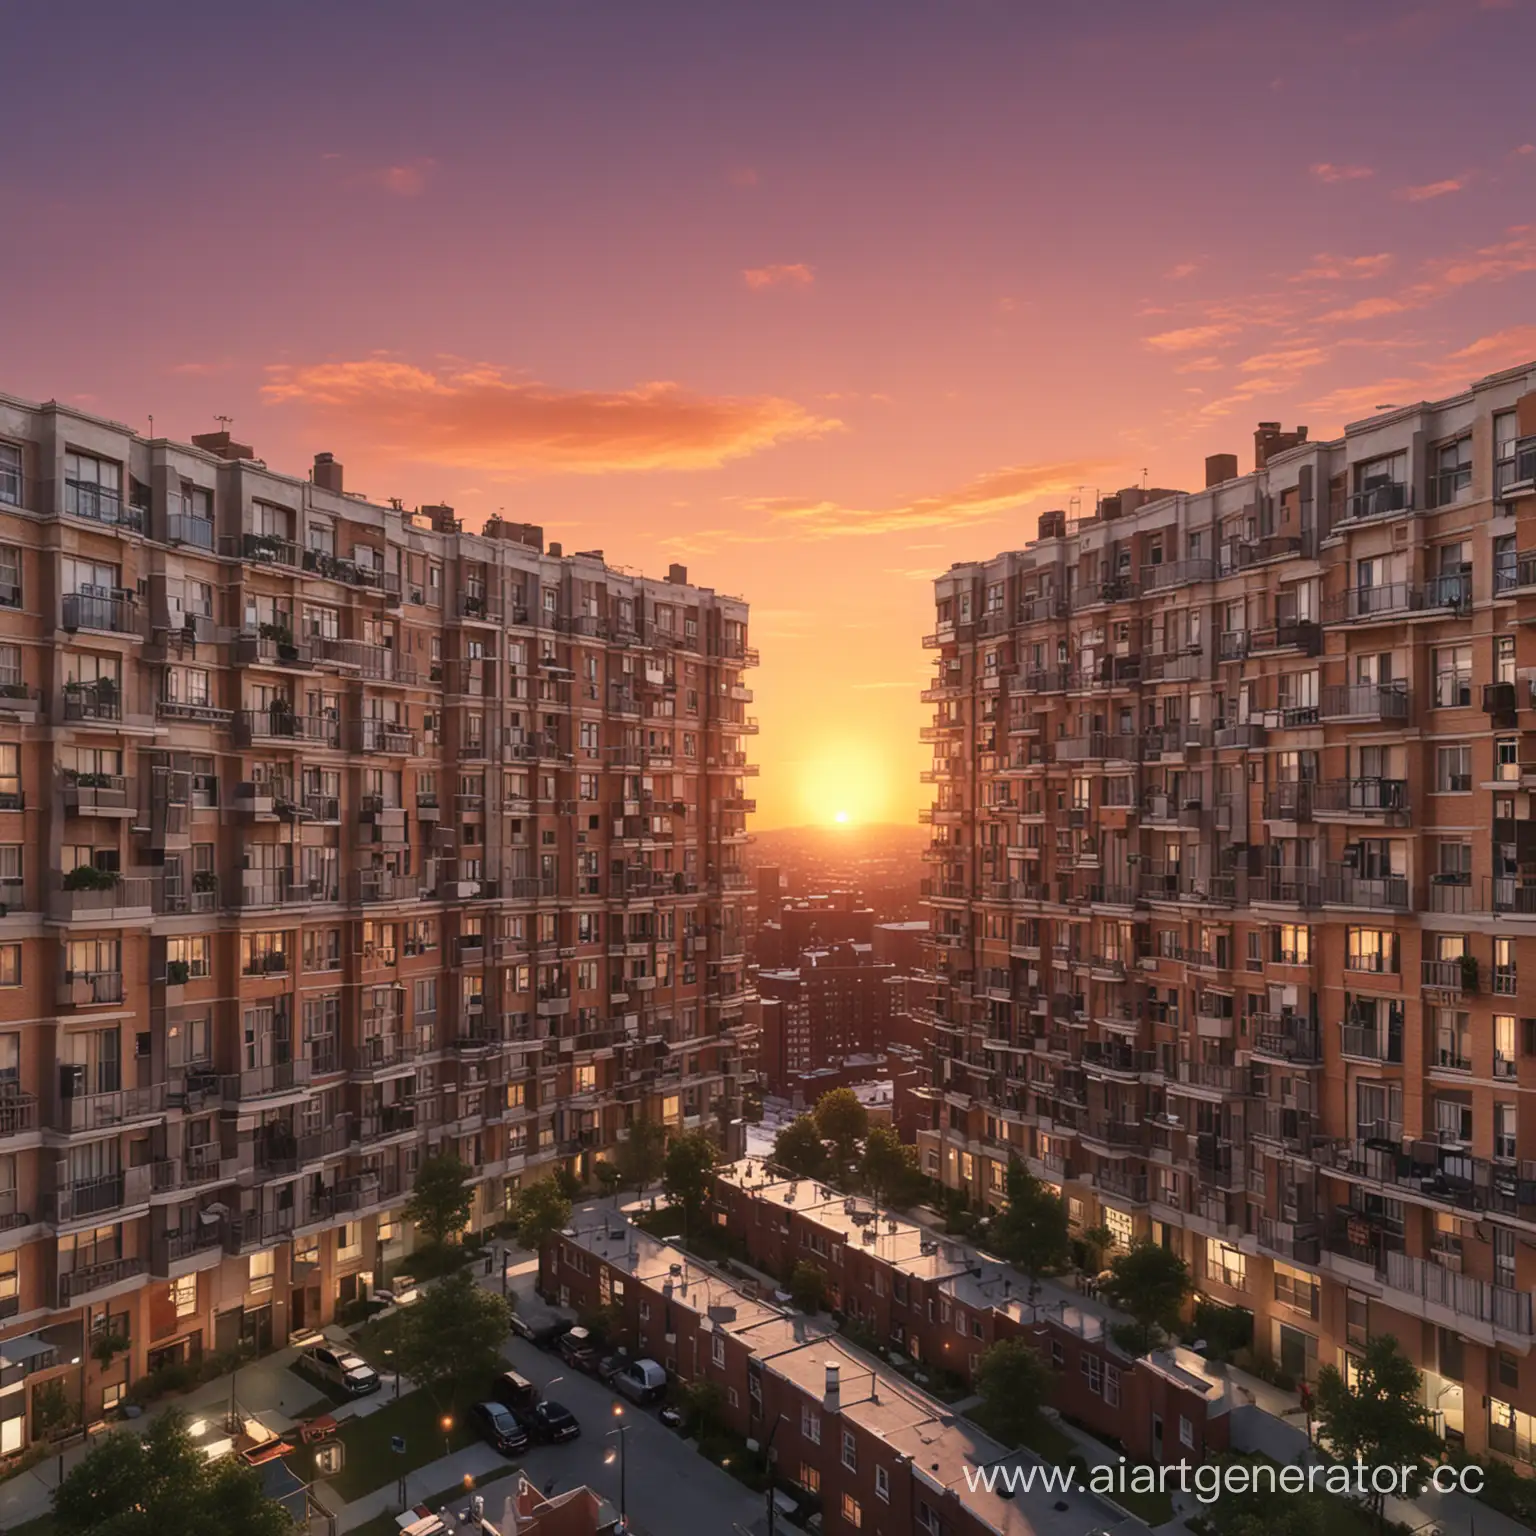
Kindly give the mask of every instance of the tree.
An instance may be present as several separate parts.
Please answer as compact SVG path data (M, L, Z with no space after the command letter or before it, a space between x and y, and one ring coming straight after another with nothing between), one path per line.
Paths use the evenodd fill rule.
M984 1400L991 1428L995 1428L1005 1439L1015 1443L1023 1442L1038 1421L1040 1410L1053 1392L1055 1374L1034 1348L1022 1336L997 1341L984 1354L975 1374L975 1388Z
M519 1192L516 1210L517 1240L520 1246L538 1252L547 1238L564 1230L570 1221L571 1203L553 1178L543 1178L522 1188Z
M818 1178L825 1173L827 1162L827 1152L814 1119L808 1115L800 1115L778 1132L774 1144L773 1160L795 1177Z
M906 1209L921 1202L927 1190L928 1181L922 1171L917 1146L903 1143L893 1127L878 1125L871 1127L866 1137L860 1171L866 1186L876 1198L895 1208Z
M73 1428L78 1421L78 1411L74 1399L66 1390L62 1380L55 1379L35 1389L32 1400L34 1440L44 1440Z
M852 1162L857 1145L868 1133L868 1112L851 1088L838 1088L825 1093L817 1103L813 1112L816 1125L823 1138L834 1143L839 1161L845 1165Z
M1326 1366L1319 1372L1314 1411L1320 1437L1340 1462L1422 1468L1426 1462L1436 1459L1441 1446L1432 1426L1431 1412L1422 1402L1422 1376L1391 1334L1371 1336L1348 1384L1335 1366ZM1384 1495L1371 1494L1379 1530L1384 1517Z
M800 1261L794 1266L789 1285L789 1292L796 1307L810 1315L819 1312L824 1302L826 1290L826 1275L819 1267L807 1261Z
M663 1169L663 1185L669 1203L683 1209L686 1231L696 1228L701 1221L713 1183L713 1172L718 1159L717 1147L703 1130L694 1130L675 1137L667 1151Z
M1130 1315L1134 1325L1115 1333L1116 1341L1142 1355L1154 1348L1162 1335L1177 1327L1184 1302L1193 1289L1188 1266L1176 1254L1144 1238L1112 1261L1110 1278L1104 1285L1104 1297L1114 1306Z
M54 1529L58 1536L200 1536L215 1530L223 1536L291 1536L294 1528L285 1507L266 1498L258 1474L235 1458L210 1461L187 1433L185 1417L173 1408L160 1415L146 1430L120 1431L98 1440L54 1494Z
M449 1152L427 1157L419 1166L410 1198L403 1209L406 1219L414 1223L430 1245L437 1249L443 1247L467 1225L473 1202L472 1171L455 1154Z
M642 1115L635 1118L630 1124L627 1137L619 1143L616 1154L617 1164L624 1182L639 1194L648 1185L661 1177L664 1169L666 1152L666 1131L664 1126Z
M502 1296L481 1288L467 1269L459 1269L425 1290L418 1300L401 1313L394 1357L399 1370L429 1392L441 1407L449 1401L456 1387L478 1390L501 1365L501 1347L510 1323L510 1312Z
M595 1176L605 1195L611 1196L615 1194L623 1181L623 1174L614 1163L600 1159L594 1166Z
M1265 1486L1256 1491L1245 1482L1241 1492L1229 1491L1224 1480L1219 1496L1205 1517L1211 1536L1322 1536L1329 1529L1328 1506L1323 1497L1313 1492L1287 1494L1277 1498ZM1253 1464L1255 1458L1234 1456L1217 1458L1220 1465Z
M1039 1277L1064 1267L1070 1256L1069 1222L1064 1200L1035 1178L1020 1160L1011 1157L1006 1176L1007 1207L992 1223L991 1242L997 1253L1027 1276L1031 1300L1037 1294Z
M689 1384L682 1391L683 1404L693 1430L699 1440L707 1438L711 1429L723 1419L725 1407L725 1394L717 1382L700 1377Z

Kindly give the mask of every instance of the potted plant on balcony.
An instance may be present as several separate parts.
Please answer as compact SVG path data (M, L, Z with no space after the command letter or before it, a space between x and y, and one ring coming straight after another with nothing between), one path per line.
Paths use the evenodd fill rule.
M212 871L202 870L194 873L192 879L192 888L194 892L205 893L214 893L217 888L217 877Z
M190 978L190 967L189 962L182 960L168 961L166 968L166 986L184 986Z
M115 871L102 869L94 865L87 864L77 866L64 877L63 888L68 891L94 891L109 890L115 887L119 878Z
M1462 992L1477 993L1479 989L1479 963L1475 956L1463 953L1460 957L1460 975Z

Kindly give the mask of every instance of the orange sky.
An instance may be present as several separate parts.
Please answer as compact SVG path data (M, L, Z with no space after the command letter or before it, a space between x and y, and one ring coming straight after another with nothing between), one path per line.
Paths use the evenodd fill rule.
M1196 486L1204 454L1235 450L1246 470L1259 417L1330 433L1379 404L1423 398L1536 352L1536 116L1527 79L1536 23L1528 3L1302 4L1271 15L1228 5L1053 7L958 2L951 6L585 6L580 13L466 7L424 29L410 6L275 8L264 27L178 5L62 26L42 8L17 21L12 56L30 60L0 105L9 142L33 144L8 177L0 388L28 398L57 397L175 437L211 428L219 412L274 465L301 472L318 448L344 459L350 488L542 522L549 536L650 572L682 559L695 579L750 598L758 647L759 825L911 818L917 808L932 573L1027 539L1038 509L1135 481Z

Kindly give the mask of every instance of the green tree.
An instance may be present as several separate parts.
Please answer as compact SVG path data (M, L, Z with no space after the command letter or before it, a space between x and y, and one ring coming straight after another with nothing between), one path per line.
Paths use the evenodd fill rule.
M824 1174L828 1161L826 1148L814 1119L808 1115L800 1115L778 1132L774 1144L773 1160L794 1177L819 1178Z
M713 1186L713 1172L718 1160L718 1151L712 1139L703 1130L694 1130L675 1137L668 1148L663 1169L663 1186L669 1202L684 1212L685 1231L696 1230L702 1221L705 1207Z
M1048 1400L1054 1388L1055 1374L1037 1351L1022 1336L997 1341L984 1354L975 1374L975 1387L985 1403L990 1427L1015 1444L1024 1442L1039 1420L1040 1409Z
M36 1388L32 1398L33 1420L33 1437L37 1440L47 1439L73 1428L78 1420L78 1410L74 1398L66 1389L63 1380L56 1379Z
M1039 1278L1066 1266L1071 1252L1068 1217L1064 1200L1035 1178L1018 1158L1010 1158L1006 1176L1007 1207L991 1224L991 1243L996 1252L1028 1277L1030 1299L1037 1295Z
M800 1261L794 1266L788 1288L791 1298L798 1309L809 1314L814 1314L820 1311L825 1299L826 1289L826 1275L818 1266L807 1261Z
M417 1172L410 1197L404 1208L405 1219L412 1221L433 1248L442 1248L468 1224L473 1201L472 1170L450 1151L428 1157L421 1164Z
M519 1192L516 1210L517 1240L520 1246L538 1252L547 1238L564 1230L570 1222L571 1203L553 1177L547 1177L525 1186Z
M726 1405L724 1392L718 1383L705 1378L699 1378L688 1384L681 1392L683 1407L689 1421L689 1427L699 1440L707 1438L711 1431L722 1422Z
M1431 1412L1422 1401L1422 1376L1390 1333L1371 1336L1349 1384L1332 1364L1319 1371L1313 1411L1320 1438L1342 1462L1419 1468L1438 1457L1441 1446L1432 1426ZM1384 1519L1384 1495L1371 1495L1379 1529Z
M819 1099L813 1112L816 1125L824 1139L833 1142L840 1165L847 1165L853 1161L858 1144L867 1134L869 1122L867 1110L852 1089L840 1088L829 1091Z
M1245 1486L1241 1492L1227 1491L1224 1484L1223 1489L1205 1517L1210 1536L1323 1536L1330 1529L1329 1508L1325 1499L1316 1493L1299 1493L1276 1497L1265 1488L1259 1492ZM1231 1456L1218 1458L1221 1464L1254 1464L1255 1458Z
M58 1536L202 1536L213 1530L224 1536L291 1536L294 1528L285 1508L265 1497L258 1474L234 1458L210 1461L187 1433L185 1417L174 1408L157 1417L146 1430L118 1431L97 1441L54 1493L54 1530Z
M616 1154L617 1165L625 1183L639 1194L649 1184L662 1177L666 1154L666 1131L664 1126L643 1116L638 1116L629 1124L627 1137L619 1143Z
M921 1202L927 1193L928 1181L922 1170L917 1146L903 1143L893 1127L877 1125L870 1128L866 1137L860 1170L865 1186L877 1199L894 1208L907 1209Z
M400 1314L394 1359L399 1370L427 1391L440 1406L446 1406L457 1390L481 1390L489 1377L501 1366L501 1348L510 1323L510 1310L501 1295L482 1289L467 1269L459 1269L425 1290L418 1300Z
M623 1174L614 1163L600 1159L594 1166L594 1174L604 1194L610 1196L614 1195L623 1181Z
M1112 1261L1110 1278L1104 1284L1104 1295L1110 1304L1129 1314L1134 1324L1116 1333L1116 1341L1142 1355L1155 1348L1162 1336L1176 1328L1185 1301L1193 1289L1188 1265L1173 1252L1144 1238Z

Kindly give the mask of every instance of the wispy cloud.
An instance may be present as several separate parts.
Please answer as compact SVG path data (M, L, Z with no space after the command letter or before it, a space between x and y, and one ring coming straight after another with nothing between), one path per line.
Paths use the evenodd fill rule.
M455 363L431 370L382 355L359 360L271 367L261 393L269 404L303 410L346 439L399 459L512 474L708 468L785 442L841 430L838 420L814 415L795 402L777 397L702 396L671 382L648 382L620 391L570 389L511 376L491 365Z
M375 184L391 194L402 197L417 197L426 190L430 174L435 169L436 161L429 157L418 157L410 160L382 167L373 172L370 178Z
M1394 195L1401 200L1414 203L1433 200L1459 192L1467 186L1469 177L1453 177L1422 184L1408 186L1401 189Z
M747 287L755 291L778 287L809 287L815 280L814 268L804 263L776 264L742 270L742 277Z
M1330 352L1327 347L1314 344L1299 343L1250 356L1238 364L1239 371L1245 373L1283 373L1296 372L1322 365L1329 359Z
M1094 481L1105 466L1081 460L1045 464L1010 466L985 473L958 490L882 507L856 507L830 500L808 501L776 497L753 504L800 538L819 539L856 535L876 535L934 527L952 528L977 523L1017 509L1043 497L1061 495Z
M1362 280L1383 276L1391 267L1395 258L1388 252L1350 257L1343 257L1324 252L1314 256L1311 265L1290 277L1292 282Z
M1367 179L1375 174L1371 167L1357 164L1337 164L1329 162L1319 162L1310 166L1309 171L1314 178L1324 183L1330 184Z
M1143 338L1144 345L1155 351L1169 353L1192 351L1218 343L1238 333L1240 326L1227 322L1220 322L1169 330Z
M1165 278L1172 281L1181 281L1193 275L1200 270L1201 263L1194 261L1179 262L1164 273Z
M750 166L738 166L730 170L727 174L727 178L731 185L741 188L750 188L759 184L759 174L756 169Z

